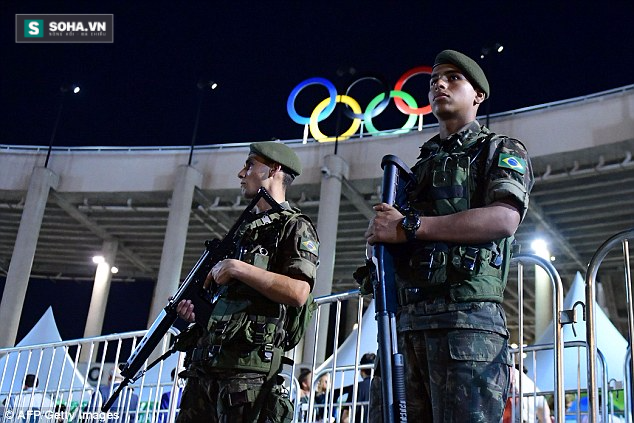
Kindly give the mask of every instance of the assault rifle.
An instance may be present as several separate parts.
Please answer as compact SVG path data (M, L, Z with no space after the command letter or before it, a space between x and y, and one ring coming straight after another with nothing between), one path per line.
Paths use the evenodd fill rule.
M394 275L395 271L393 259L385 244L377 242L369 251L370 272L373 284L378 332L378 351L381 374L381 381L383 404L382 410L384 423L399 422L407 422L404 363L403 356L398 350L396 323L397 299L397 292ZM399 158L393 155L385 155L382 160L381 165L384 171L382 186L382 202L392 205L397 204L406 204L404 197L408 185L415 182L414 174Z
M239 256L239 230L242 225L249 221L258 202L263 199L271 206L274 213L284 210L271 196L266 189L260 188L257 193L224 238L220 240L216 239L206 241L203 253L195 265L181 284L175 295L169 299L167 304L155 320L135 349L125 364L120 367L121 375L125 378L102 407L102 412L107 412L121 392L129 383L133 383L152 367L172 354L175 350L176 341L170 349L141 372L142 366L178 318L176 309L181 300L191 300L194 306L196 323L204 327L208 324L214 305L226 290L227 286L218 286L214 281L208 289L204 288L205 279L213 267L219 262L225 259Z

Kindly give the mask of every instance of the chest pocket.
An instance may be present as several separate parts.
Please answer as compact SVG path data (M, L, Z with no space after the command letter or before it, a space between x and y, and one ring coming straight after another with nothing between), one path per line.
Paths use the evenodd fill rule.
M247 229L241 241L239 259L244 262L248 263L265 270L270 270L274 258L273 254L277 249L280 233L282 226L280 220L276 220L265 226L256 227Z
M445 155L434 158L433 165L431 169L431 183L430 196L434 204L434 209L438 215L446 215L470 209L471 185L470 165L471 163L469 155L462 155Z

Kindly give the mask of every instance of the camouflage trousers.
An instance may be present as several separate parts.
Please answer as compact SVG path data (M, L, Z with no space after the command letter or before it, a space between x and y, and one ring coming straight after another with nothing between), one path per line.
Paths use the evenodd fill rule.
M266 380L265 376L257 373L244 373L220 376L189 377L183 392L180 411L176 423L284 423L292 421L293 413L293 407L282 386L277 384L275 376L272 380Z
M510 368L508 364L508 352L507 339L499 334L484 331L457 329L433 329L399 333L399 350L404 355L406 380L407 410L409 420L426 423L497 423L501 421L510 381ZM370 396L370 423L382 422L382 413L380 368L372 381Z

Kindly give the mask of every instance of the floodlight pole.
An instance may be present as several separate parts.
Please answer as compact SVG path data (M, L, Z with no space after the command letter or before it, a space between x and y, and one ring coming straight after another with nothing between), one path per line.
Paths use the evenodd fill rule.
M188 166L190 166L192 162L194 147L195 147L198 129L200 116L205 89L215 90L219 85L213 81L200 79L197 85L199 92L199 99L198 103L197 110L190 148L190 152L188 162Z
M62 114L65 95L67 91L63 87L60 89L61 93L57 115L54 124L53 130L49 141L47 153L44 167L47 168L47 167L55 138L57 130Z

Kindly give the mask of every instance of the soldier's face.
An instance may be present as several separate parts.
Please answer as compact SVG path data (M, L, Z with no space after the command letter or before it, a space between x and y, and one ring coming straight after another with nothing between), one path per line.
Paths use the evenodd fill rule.
M265 181L270 177L272 169L264 163L265 159L254 154L250 154L247 159L244 166L237 175L240 179L240 185L242 193L245 198L252 198L256 195L259 188L263 186Z
M484 100L484 95L476 91L474 87L456 66L449 64L443 64L435 67L432 72L430 80L430 88L428 96L434 114L438 119L442 119L451 117L457 113L462 113L476 107Z

